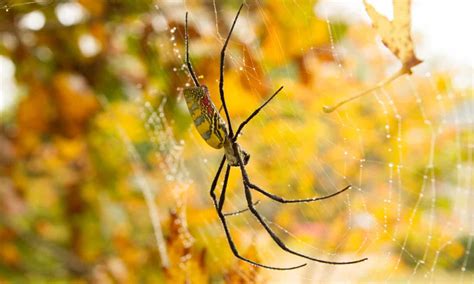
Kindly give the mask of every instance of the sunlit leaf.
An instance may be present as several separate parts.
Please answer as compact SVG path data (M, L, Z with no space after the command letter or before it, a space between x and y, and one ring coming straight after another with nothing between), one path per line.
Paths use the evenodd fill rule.
M348 102L370 93L383 87L403 75L406 74L410 75L412 72L412 68L421 63L422 61L417 58L414 52L414 46L411 34L411 0L393 0L393 4L394 16L392 22L378 12L365 0L364 3L366 10L372 21L373 26L377 29L378 33L382 39L383 44L401 61L402 65L400 70L386 79L378 83L373 87L358 94L342 101L331 107L326 106L322 109L328 113L332 112L341 106Z
M377 30L384 44L402 63L402 72L411 74L411 68L422 62L416 57L414 51L414 46L411 34L411 0L393 0L393 9L394 13L393 20L389 21L386 17L382 15L374 9L374 7L364 0L365 9L372 20L372 24Z

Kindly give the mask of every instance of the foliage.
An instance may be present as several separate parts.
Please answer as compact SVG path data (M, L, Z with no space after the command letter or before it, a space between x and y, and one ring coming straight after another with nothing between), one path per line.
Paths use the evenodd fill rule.
M0 282L49 281L141 282L200 283L210 282L257 283L269 281L269 273L238 261L231 253L207 192L221 153L207 146L194 128L181 94L182 87L191 82L183 66L184 8L168 1L156 5L154 1L101 1L81 0L77 2L36 2L9 6L0 10L0 54L14 63L19 95L15 104L1 114L0 159ZM469 90L459 90L451 85L453 74L434 72L430 79L415 74L404 80L400 79L360 102L353 103L331 114L324 114L320 109L383 79L392 61L375 43L376 33L372 27L361 24L337 24L341 34L331 35L325 21L313 14L314 1L307 0L293 6L294 1L261 1L246 3L226 60L225 84L228 107L236 124L243 119L281 85L286 86L270 107L261 113L240 138L242 145L251 155L249 173L260 186L282 196L301 197L329 194L351 182L355 188L345 196L309 205L278 205L261 197L259 208L269 220L287 229L294 237L286 237L291 246L327 257L341 256L344 260L356 254L374 258L389 255L386 262L361 269L376 279L386 279L377 272L394 270L399 275L405 275L423 259L425 266L449 270L460 269L468 246L467 235L459 235L456 225L460 221L454 210L456 202L450 191L468 182L459 179L458 165L465 166L472 158L472 150L463 147L472 137L470 128L460 128L443 119L468 100ZM235 7L233 1L216 1L216 15L213 5L191 1L186 9L190 11L191 58L201 81L208 86L213 100L219 106L217 77L222 36L226 35ZM255 222L245 213L232 218L232 233L243 255L262 262L293 263L298 259L287 259L276 251ZM58 7L65 3L79 5L85 14L81 21L65 25L56 15ZM230 201L227 212L244 207L240 177L234 171L229 181ZM44 26L37 30L21 27L22 17L39 10L46 19ZM332 52L331 36L353 49L343 58L336 58ZM169 262L167 269L157 246L159 235L153 221L161 226ZM436 129L444 129L435 139L439 154L429 158L428 150ZM425 180L437 177L436 192ZM436 205L423 197L438 195ZM219 32L212 30L217 19ZM401 255L402 264L398 265L396 255ZM426 247L427 235L433 242Z

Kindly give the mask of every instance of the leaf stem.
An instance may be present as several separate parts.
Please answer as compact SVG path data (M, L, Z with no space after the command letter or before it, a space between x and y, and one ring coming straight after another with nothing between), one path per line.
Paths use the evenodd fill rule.
M402 68L397 72L393 74L393 75L382 81L381 81L373 87L366 90L354 96L348 98L340 102L333 106L324 106L323 109L324 112L329 113L333 112L341 106L351 101L361 97L372 92L381 88L398 78L407 73L406 69Z

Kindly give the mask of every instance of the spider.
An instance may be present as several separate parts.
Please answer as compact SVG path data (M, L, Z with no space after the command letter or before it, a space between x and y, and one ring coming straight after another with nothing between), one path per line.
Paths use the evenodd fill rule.
M350 185L332 194L326 196L303 199L286 199L268 192L251 182L246 170L246 166L249 161L250 155L242 149L237 140L242 130L283 88L283 85L259 107L244 120L234 133L224 95L224 61L226 48L242 8L242 3L235 17L220 54L220 75L219 84L220 98L226 117L227 125L209 96L208 87L200 84L193 70L189 55L188 15L186 11L185 22L185 63L195 86L185 88L183 92L185 100L197 130L209 146L218 149L224 148L224 154L211 185L210 194L219 218L223 226L228 243L235 257L254 265L268 269L279 270L290 270L304 267L307 262L296 266L284 267L278 267L266 265L251 260L240 255L233 240L226 220L226 216L239 214L246 211L250 211L267 232L276 244L283 250L291 254L314 261L327 264L341 265L358 263L367 260L367 258L352 261L338 262L318 259L290 249L284 243L273 231L262 216L257 210L255 206L258 202L253 201L252 191L256 191L275 201L282 203L299 203L312 202L327 199L342 193L350 188ZM230 173L231 167L236 167L240 169L247 204L247 208L233 213L223 213L223 209L227 185ZM215 189L226 160L227 164L220 198L216 196Z

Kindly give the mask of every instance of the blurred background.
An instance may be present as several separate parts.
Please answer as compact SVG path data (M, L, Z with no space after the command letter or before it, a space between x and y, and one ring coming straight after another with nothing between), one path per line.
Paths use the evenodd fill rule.
M219 53L239 5L240 1L156 1L146 0L10 1L0 0L0 283L32 282L205 283L306 283L386 281L443 282L474 282L474 166L473 40L470 34L473 6L469 1L443 1L413 0L413 25L416 53L424 62L415 68L413 76L404 76L385 87L328 115L321 109L368 88L394 73L401 65L381 43L364 10L362 1L311 0L297 1L246 1L227 51L225 81L227 104L235 127L280 86L286 87L247 127L239 141L251 156L247 169L251 180L268 191L291 199L327 195L351 183L354 187L340 196L315 203L280 205L255 192L259 211L291 248L323 260L344 261L367 257L368 261L354 265L336 266L313 263L299 270L286 272L264 270L237 260L231 253L208 192L223 152L209 147L194 128L181 91L192 83L184 65L184 15L189 11L190 54L201 84L207 84L216 107L220 106L218 95ZM261 263L278 266L297 265L306 261L281 251L249 212L227 218L241 254ZM225 208L226 213L246 207L240 174L235 169L231 174ZM378 11L391 16L391 0L375 2Z

